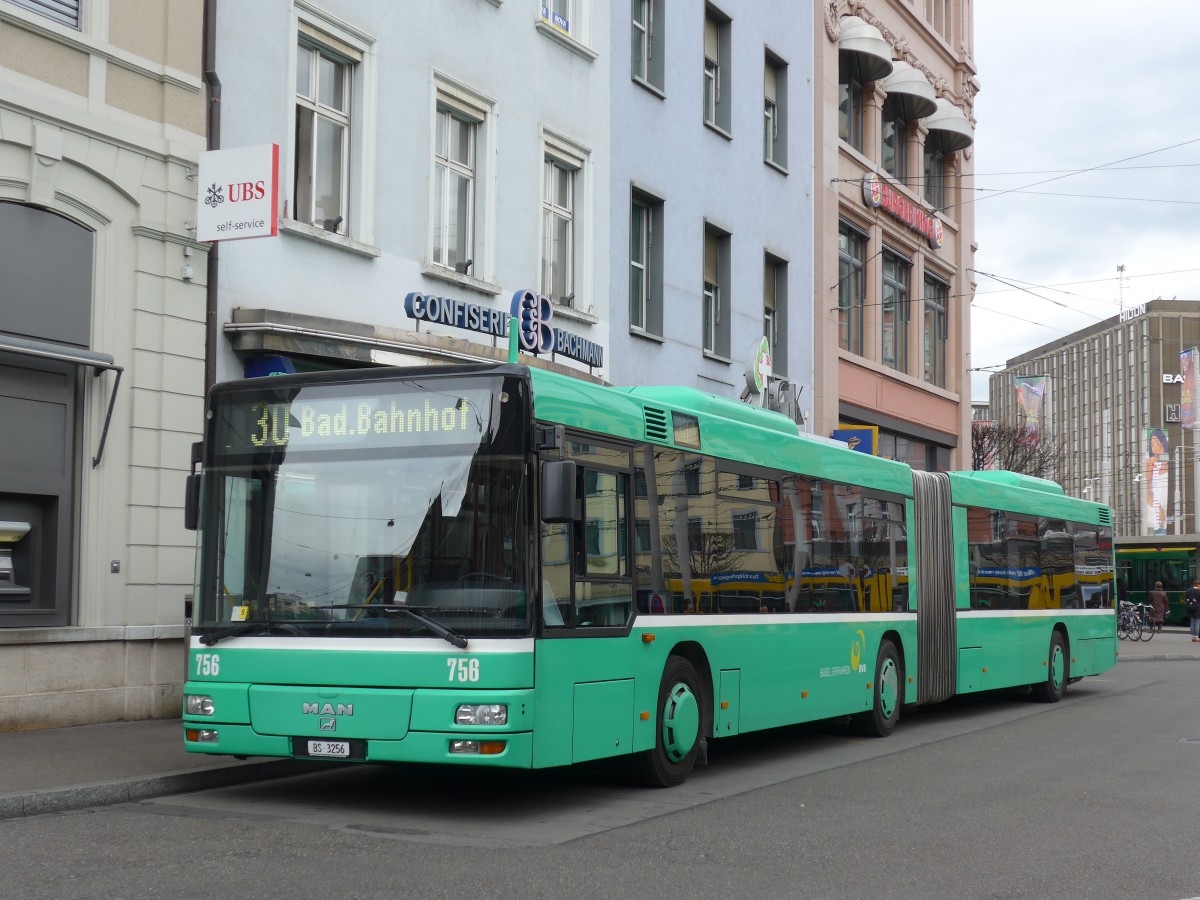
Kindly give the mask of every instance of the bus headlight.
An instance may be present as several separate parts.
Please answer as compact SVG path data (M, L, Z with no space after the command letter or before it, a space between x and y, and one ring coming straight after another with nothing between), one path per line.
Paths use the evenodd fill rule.
M205 695L187 695L185 698L185 707L188 715L199 716L212 716L214 712L214 705L211 696Z
M506 741L498 741L451 740L449 748L449 753L454 754L485 755L495 755L504 754L506 747Z
M502 726L507 724L507 706L503 704L465 704L458 707L455 714L455 725L473 725Z

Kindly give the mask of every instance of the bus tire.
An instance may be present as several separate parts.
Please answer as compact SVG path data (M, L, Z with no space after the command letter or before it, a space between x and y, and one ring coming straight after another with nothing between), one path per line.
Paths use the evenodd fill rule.
M878 651L873 688L872 709L852 716L852 728L858 735L873 737L886 737L895 730L903 703L904 687L904 677L902 660L896 646L889 640L882 640Z
M637 753L633 758L635 774L643 784L652 787L676 787L684 782L696 763L704 738L704 725L707 718L704 711L704 695L699 686L699 678L693 663L681 656L673 655L668 658L660 683L658 695L655 744L653 748Z
M1052 703L1060 701L1065 694L1070 680L1069 661L1065 643L1061 632L1054 630L1051 635L1047 663L1047 675L1044 681L1033 685L1033 698L1039 702Z

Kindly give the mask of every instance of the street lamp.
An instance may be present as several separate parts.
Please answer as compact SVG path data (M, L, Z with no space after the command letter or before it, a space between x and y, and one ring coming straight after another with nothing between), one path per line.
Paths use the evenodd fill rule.
M1141 514L1142 510L1140 485L1142 481L1142 475L1140 472L1132 476L1133 496L1133 507L1134 511L1131 518L1134 526L1133 535L1140 535L1141 525Z

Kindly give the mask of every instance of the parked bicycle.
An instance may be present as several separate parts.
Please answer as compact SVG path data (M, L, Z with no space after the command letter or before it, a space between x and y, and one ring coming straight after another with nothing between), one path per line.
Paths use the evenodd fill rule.
M1141 631L1140 640L1145 641L1150 641L1153 637L1157 629L1161 627L1152 619L1153 609L1152 604L1142 602L1134 605L1135 611L1140 623Z
M1118 606L1117 633L1118 639L1136 641L1141 639L1142 631L1142 619L1135 605L1128 601L1120 601Z

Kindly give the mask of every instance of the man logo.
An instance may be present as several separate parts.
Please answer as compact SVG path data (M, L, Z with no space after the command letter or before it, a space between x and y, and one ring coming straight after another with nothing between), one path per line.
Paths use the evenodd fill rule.
M339 716L353 716L354 712L353 704L345 704L339 703L335 705L330 703L312 703L304 702L302 705L302 715Z
M326 718L319 721L319 730L323 732L332 732L336 730L336 718Z

